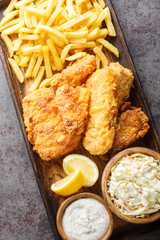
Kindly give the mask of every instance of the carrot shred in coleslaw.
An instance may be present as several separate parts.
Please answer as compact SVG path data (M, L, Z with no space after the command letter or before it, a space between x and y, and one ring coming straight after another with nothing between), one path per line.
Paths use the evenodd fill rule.
M153 158L153 157L138 153L129 156L127 155L122 158L111 170L111 175L108 182L108 191L110 195L112 200L117 208L125 215L136 217L143 217L152 213L157 212L160 208L160 164L159 160Z

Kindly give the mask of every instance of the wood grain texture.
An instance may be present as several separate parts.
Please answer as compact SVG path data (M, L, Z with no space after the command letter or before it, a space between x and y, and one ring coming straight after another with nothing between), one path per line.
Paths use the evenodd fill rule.
M0 7L7 5L10 1L11 0L0 0Z
M27 83L20 85L9 65L7 58L8 57L8 53L5 46L3 42L1 42L0 53L2 60L8 83L15 106L22 130L27 147L33 166L41 193L46 209L51 225L55 239L61 239L58 233L56 226L56 217L57 211L59 207L64 200L64 198L56 195L50 189L51 184L65 176L61 166L62 158L49 162L45 162L40 159L37 154L33 152L31 144L28 141L27 135L23 121L22 108L22 99L26 94L28 87ZM133 106L141 107L143 111L145 111L150 121L150 127L149 131L144 138L136 142L133 146L142 146L153 149L158 152L160 151L160 140L156 129L143 91L137 74L135 68L128 50L127 46L118 22L113 8L110 1L108 0L107 2L112 14L113 20L117 33L117 37L114 39L108 39L120 50L120 58L118 59L111 54L112 53L106 51L106 54L110 61L118 61L125 67L129 68L133 72L135 79L134 83L135 87L131 91L130 100ZM114 230L111 239L122 239L125 237L137 234L153 228L159 225L159 220L153 224L138 226L124 221L115 216L114 217ZM106 165L106 163L100 160L99 157L92 156L80 145L78 149L73 152L83 154L89 157L94 160L98 167L100 172L100 176L97 183L91 188L86 188L80 191L88 191L99 194L102 197L101 188L101 177L104 169Z

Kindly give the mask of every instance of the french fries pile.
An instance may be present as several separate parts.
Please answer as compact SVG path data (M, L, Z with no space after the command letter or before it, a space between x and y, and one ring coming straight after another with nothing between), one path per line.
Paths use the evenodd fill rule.
M111 16L109 8L105 6L104 0L36 0L38 1L30 0L11 0L10 4L4 12L4 16L0 23L0 27L1 37L8 49L10 58L8 59L10 64L18 79L22 83L26 79L33 79L33 83L30 88L30 92L35 91L40 85L40 87L49 85L57 71L62 71L66 64L66 61L71 61L85 56L87 50L94 52L96 56L97 68L108 66L108 60L103 52L103 48L106 48L118 57L119 57L118 49L108 42L105 38L107 35L112 36L117 36L111 20ZM106 28L101 25L104 20L106 24Z

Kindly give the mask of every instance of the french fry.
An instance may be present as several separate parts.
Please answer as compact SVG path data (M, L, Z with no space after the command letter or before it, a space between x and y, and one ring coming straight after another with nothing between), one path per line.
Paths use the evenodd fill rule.
M73 44L71 45L71 49L75 49L84 48L82 49L87 48L92 48L96 47L96 43L93 41L88 42L79 44Z
M20 18L19 18L12 20L1 27L0 28L0 32L1 32L6 29L20 22L21 21Z
M51 59L50 61L51 63L51 67L53 71L56 71L56 67L54 63L54 61L53 63Z
M32 76L34 79L37 75L39 71L39 69L43 60L43 55L41 54L37 56L39 57L38 58L34 68L32 72Z
M104 29L100 29L100 38L104 38L108 35L108 31L107 28L102 28Z
M46 17L46 11L44 9L40 9L33 7L28 6L27 8L26 6L26 11L31 14L37 17L41 18L42 17Z
M47 6L46 10L48 17L52 12L54 8L55 10L56 4L57 6L57 1L55 0L49 0L48 2L48 6Z
M36 91L34 90L38 89L39 86L41 81L42 81L43 76L44 74L45 68L42 66L41 66L37 76L29 90L31 92Z
M36 27L38 23L37 24L37 20L36 16L32 15L31 14L31 18L32 26L35 27Z
M26 26L30 28L32 28L31 16L30 13L29 13L26 11L24 11L24 21Z
M90 41L97 39L99 36L100 38L101 31L100 33L100 28L96 27L98 28L93 29L87 36L87 40Z
M103 9L101 5L97 3L99 2L95 1L94 2L94 6L96 10L97 14L98 17L103 11Z
M62 64L64 64L69 51L70 50L72 45L70 44L68 45L66 45L61 54L61 57L60 57Z
M69 43L74 43L72 44L76 43L79 44L88 42L87 41L87 38L81 38L79 39L71 39L70 38Z
M65 46L64 42L63 42L55 36L52 35L54 34L48 34L49 39L51 39L55 42L54 43L56 46L64 48Z
M3 34L1 34L1 37L5 44L6 44L9 54L10 57L14 56L13 55L13 44L11 40L7 35Z
M61 16L56 19L56 23L57 27L61 26L62 24L66 23L66 21L63 17L62 19ZM55 29L56 29L56 28L55 27ZM57 30L58 30L58 29L57 28Z
M55 45L56 49L57 53L58 53L59 57L61 56L62 52L63 49L57 46L57 48Z
M64 12L63 10L61 14L66 20L67 21L71 20L70 19L70 18L67 12L64 10Z
M29 55L30 54L42 52L42 45L37 45L35 46L26 48L22 51L24 55Z
M55 20L60 13L61 15L61 13L63 10L63 8L57 8L52 14L46 23L47 26L51 26L52 24Z
M101 45L96 46L102 51L103 46Z
M93 50L93 51L97 56L98 54L98 56L100 59L102 63L103 68L108 66L108 60L105 55L100 49L99 47L95 47Z
M63 65L56 50L54 43L52 39L49 39L46 41L52 56L54 62L56 67L57 71L61 71L63 69Z
M92 16L92 12L90 11L87 12L79 16L76 17L78 18L69 21L66 23L62 25L61 25L60 29L63 30L70 28L76 25L81 23L83 21L87 19Z
M73 39L73 38L77 39L85 37L88 35L88 30L84 31L80 31L70 32L64 32L65 35L67 39Z
M21 60L20 56L14 55L13 56L13 57L18 65L19 65L19 64Z
M58 2L56 8L57 9L61 8L64 2L64 0L58 0Z
M22 43L22 40L19 38L17 39L12 43L14 43L13 46L13 50L14 52L18 51Z
M5 16L14 9L15 5L15 3L18 1L16 0L11 0L11 1L8 6L3 13L4 17Z
M38 35L34 35L24 34L20 33L19 36L20 39L23 40L35 40L39 39L39 36Z
M23 83L24 79L24 76L22 72L14 59L10 58L8 58L8 60L12 68L12 69L16 75L20 83Z
M19 12L18 10L13 10L15 11L12 11L5 15L3 19L2 19L0 23L0 27L1 27L5 24L10 21L16 16L20 13Z
M76 49L72 50L73 54L79 53L85 50L81 48L82 49Z
M70 18L72 18L76 17L76 13L73 6L73 0L66 0L66 8L69 14Z
M22 53L18 53L19 56L21 60L25 57L24 56Z
M48 7L48 2L46 1L42 2L38 7L38 9L44 9L46 12L47 5Z
M92 5L90 1L91 0L87 1L86 6L87 4L87 8L89 11L92 7Z
M35 3L35 7L39 7L44 1L45 0L37 0ZM56 1L55 0L55 2L56 2Z
M118 58L119 58L119 53L118 49L106 40L102 38L98 38L100 39L97 39L97 42L101 43L102 45L110 51Z
M49 85L54 73L63 69L66 61L72 61L87 55L86 50L92 51L96 56L97 69L107 66L107 60L102 50L102 45L118 57L119 55L118 49L104 39L107 35L115 37L116 33L111 18L109 8L105 6L104 0L35 0L11 0L10 4L4 12L4 16L0 24L0 30L3 39L13 60L9 60L17 66L24 67L23 71L19 68L18 72L19 76L22 74L28 78L36 78L31 90L36 89L40 86L44 87ZM105 29L102 24L105 20L107 26ZM45 76L46 80L42 81Z
M18 2L14 4L15 8L18 8L22 5L26 5L33 2L35 0L20 0L22 1L18 1Z
M28 63L31 57L29 56L24 56L22 60L20 61L18 65L22 67L27 67L28 65Z
M100 62L101 62L99 57L100 56L96 55L96 68L99 69L100 69Z
M54 78L54 76L52 76L52 77L44 79L41 83L39 87L42 88L40 87L45 87L49 86L51 82Z
M40 25L44 25L45 23L46 22L44 18L41 18L36 27L34 31L34 34L39 34L41 30L39 27Z
M24 27L20 28L19 32L22 33L33 33L33 29L28 28Z
M76 4L79 8L86 0L76 0Z
M105 20L109 34L109 36L111 36L115 37L116 36L116 32L111 19L111 16L109 8L108 7L106 8L107 14L107 15L105 19Z
M18 30L22 27L24 26L24 20L20 22L13 26L11 26L11 27L4 30L3 30L2 34L11 35L9 34L16 33L17 32L18 34Z
M104 0L97 0L100 6L103 8L105 7L105 3Z
M33 46L33 43L28 43L21 45L18 51L19 54L22 54L24 49L25 49L29 48ZM17 39L18 42L18 40L22 41L23 40ZM30 54L30 53L29 52L29 54ZM26 55L27 55L27 54L26 53Z
M86 24L86 25L88 28L93 25L93 24L97 19L97 15L95 12L91 17L87 19L88 21Z
M49 58L49 47L48 46L44 46L43 49L44 60L46 73L46 77L48 78L52 77L52 72L50 63Z
M106 18L107 14L106 10L104 9L100 14L100 15L96 21L94 23L91 28L91 30L95 29L95 28L99 27L103 20Z
M41 25L39 28L44 31L48 32L54 35L58 38L63 42L66 44L68 44L68 41L64 34L63 34L57 30L50 27L49 26Z
M19 16L21 20L21 22L24 18L25 12L24 14L25 10L25 5L23 3L21 6L20 4L19 11Z
M34 54L33 56L32 54L32 56L29 63L25 76L27 78L33 77L32 76L32 72L34 68L36 61L37 57L38 56Z
M86 56L88 54L85 52L80 52L78 53L77 53L71 56L66 58L67 61L72 61Z

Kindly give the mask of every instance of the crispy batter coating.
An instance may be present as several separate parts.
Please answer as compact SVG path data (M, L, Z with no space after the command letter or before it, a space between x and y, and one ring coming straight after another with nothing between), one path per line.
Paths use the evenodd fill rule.
M70 65L60 73L55 75L55 76L52 82L51 83L52 88L56 90L59 87L65 84L69 84L71 86L75 87L79 86L84 83L87 77L88 76L93 73L96 67L96 61L95 56L87 54L86 56L80 59L78 59L71 65Z
M89 94L88 90L82 87L75 88L66 85L61 87L57 93L57 97L51 90L46 88L40 89L30 94L26 97L23 100L24 121L26 126L26 130L28 133L28 138L30 142L34 145L33 150L37 152L43 160L49 160L60 157L66 154L75 149L78 145L81 139L81 133L83 132L87 117L88 113L88 108ZM70 107L72 107L72 114L66 117L67 111L68 113ZM72 119L72 115L76 115L75 119ZM59 102L61 98L61 106ZM63 111L61 108L63 104ZM65 106L65 101L67 103Z
M90 90L91 94L89 110L89 119L87 123L85 134L83 141L83 145L91 154L96 155L105 154L112 146L115 133L115 128L117 112L118 111L117 106L117 89L118 75L111 68L107 67L102 69L95 72L87 79L86 83L86 87Z
M88 106L90 93L87 88L81 87L77 87L75 90L67 84L57 89L56 96L55 100L58 107L64 123L69 133L76 130L76 134L79 135L84 131L84 126L86 122L88 119Z
M118 105L118 109L124 104L129 97L130 90L133 85L133 80L134 78L132 73L129 69L125 68L117 62L116 63L112 63L108 66L111 68L118 74Z
M102 156L103 161L104 160L108 160L114 155L121 150L126 148L141 137L145 137L144 136L148 131L149 127L148 122L149 120L145 113L140 109L142 108L131 107L131 103L127 102L126 102L124 106L121 109L121 113L119 117L117 119L116 130L113 145L111 149L106 155Z

